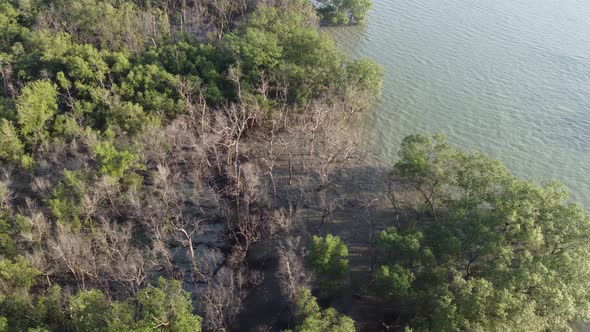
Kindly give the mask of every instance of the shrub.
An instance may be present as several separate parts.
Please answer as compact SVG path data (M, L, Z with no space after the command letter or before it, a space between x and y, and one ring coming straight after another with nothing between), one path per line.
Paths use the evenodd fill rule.
M24 148L22 142L18 136L17 131L12 122L5 119L0 119L0 142L3 142L0 145L0 160L4 160L10 162L18 162L21 158L24 153Z
M351 332L355 331L354 321L348 316L340 314L333 308L322 310L317 303L316 298L312 296L311 292L307 289L301 289L298 292L295 302L295 318L298 324L294 331L301 332L330 332L334 331L345 332Z
M330 289L338 288L347 282L349 278L350 270L348 256L348 251L346 246L339 237L328 234L324 239L314 235L310 249L310 262L314 271L318 274L321 286Z
M130 171L139 167L139 156L126 150L117 150L112 143L104 141L97 143L94 147L94 151L96 154L99 165L100 173L119 179L121 178Z

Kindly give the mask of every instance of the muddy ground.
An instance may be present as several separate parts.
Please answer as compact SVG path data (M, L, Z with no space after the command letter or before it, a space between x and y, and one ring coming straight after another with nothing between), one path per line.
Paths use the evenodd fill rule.
M336 294L327 295L311 285L315 295L323 308L331 306L354 319L358 331L386 331L385 325L395 325L395 317L390 316L391 309L379 302L371 293L369 289L374 265L374 244L377 233L386 228L404 223L413 217L407 208L398 218L389 199L387 197L386 168L374 166L348 170L346 174L341 174L338 181L316 193L308 202L298 205L294 216L295 230L290 236L300 238L300 249L303 256L313 235L323 236L330 234L339 236L348 247L351 270L350 283ZM277 275L278 259L276 252L272 250L274 244L269 242L258 243L249 257L250 264L263 270L265 278L247 299L244 312L240 316L234 327L235 331L279 331L290 328L291 318L287 301L282 296ZM325 204L320 204L322 191L330 191L329 196L338 200L337 208L325 218L322 226L322 218L325 214ZM279 186L289 187L287 178L278 179ZM411 203L399 202L402 208Z

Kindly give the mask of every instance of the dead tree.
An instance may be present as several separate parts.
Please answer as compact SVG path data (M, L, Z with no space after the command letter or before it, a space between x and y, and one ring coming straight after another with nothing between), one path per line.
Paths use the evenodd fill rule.
M297 291L308 286L310 281L310 274L305 269L303 262L303 257L302 253L298 251L300 239L298 238L287 238L278 248L279 262L279 266L277 271L277 275L280 280L281 291L284 297L291 302L295 300Z
M197 263L197 259L194 248L194 244L193 239L196 234L202 233L203 229L200 224L202 221L193 219L185 221L180 216L179 220L173 221L171 223L173 227L175 232L174 237L179 243L188 250L189 256L191 262L192 272L192 276L191 274L193 280L206 280L206 276L202 273Z

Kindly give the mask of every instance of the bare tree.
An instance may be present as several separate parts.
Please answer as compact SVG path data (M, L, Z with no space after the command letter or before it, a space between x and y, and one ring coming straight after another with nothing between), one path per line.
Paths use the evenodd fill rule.
M203 230L200 224L200 220L193 219L185 221L183 218L179 218L171 223L174 229L175 239L179 242L188 250L189 256L191 263L192 268L192 272L191 276L193 280L205 280L206 278L204 274L201 271L197 263L197 259L194 248L194 244L193 240L195 235L201 233Z
M93 273L94 257L91 246L91 242L80 234L76 234L64 227L59 227L57 236L49 242L49 249L52 251L51 256L55 258L57 263L66 268L72 275L79 289L85 289L87 281L89 277L97 278L98 276Z
M323 227L328 219L337 209L341 207L340 205L343 200L342 195L338 193L331 190L323 190L318 194L319 198L319 204L321 212L321 221L316 231L320 231Z
M278 247L279 265L276 275L279 277L281 289L284 297L290 301L294 301L298 290L307 287L311 280L310 275L305 269L303 262L303 257L302 253L298 253L300 239L289 237Z
M255 285L259 284L262 279L262 275L256 271L249 271L242 267L233 269L225 268L221 269L216 275L215 281L209 282L199 298L202 311L206 319L205 322L209 329L215 331L223 331L228 329L235 320L241 309L245 298L248 294L248 289L252 289Z
M100 246L101 258L106 260L103 265L106 270L102 273L105 279L122 284L129 285L123 289L133 292L137 291L145 281L150 271L156 266L155 251L147 246L137 247L132 244L133 238L133 226L130 224L119 226L114 225L104 220L101 225L100 240Z

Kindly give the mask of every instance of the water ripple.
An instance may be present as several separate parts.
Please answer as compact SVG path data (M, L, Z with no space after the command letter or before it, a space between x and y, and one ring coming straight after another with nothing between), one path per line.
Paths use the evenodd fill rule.
M582 0L516 0L482 1L460 0L374 0L374 7L366 27L328 29L340 46L354 57L369 56L385 68L384 92L375 110L369 114L365 124L373 149L382 154L383 158L393 160L401 139L408 134L418 132L445 132L452 142L466 148L481 149L502 160L518 175L536 179L556 178L564 182L585 205L590 207L590 114L590 19L590 3Z

